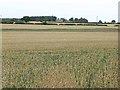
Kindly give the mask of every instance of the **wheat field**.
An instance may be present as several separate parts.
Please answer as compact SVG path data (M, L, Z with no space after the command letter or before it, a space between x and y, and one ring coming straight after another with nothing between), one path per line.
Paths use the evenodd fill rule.
M24 24L26 25L22 24L2 24L2 29L9 29L13 30L11 29L18 30L23 29L21 30L27 29L32 30L30 29L34 30L38 29L39 30L44 29L42 30L46 29L50 30L48 29L53 29L58 30L56 29L64 30L68 29L66 30L73 29L71 30L78 29L76 30L83 29L118 29L118 27L113 26L115 25L101 26L83 26L77 25L79 26L73 25L67 25L69 26L63 25L33 25L29 24L31 25L28 25Z
M84 32L47 32L41 31L43 32L29 31L4 31L2 32L3 48L2 54L3 61L2 66L3 72L2 70L3 81L2 86L5 88L59 88L117 88L118 86L118 33L116 32L88 32L90 31ZM24 26L20 26L18 27L23 28L27 27L27 26L22 25ZM28 25L28 30L30 28L34 28L33 26L29 26ZM16 26L13 26L13 28L18 28L17 24ZM2 27L6 28L4 25ZM47 28L50 26L46 27Z

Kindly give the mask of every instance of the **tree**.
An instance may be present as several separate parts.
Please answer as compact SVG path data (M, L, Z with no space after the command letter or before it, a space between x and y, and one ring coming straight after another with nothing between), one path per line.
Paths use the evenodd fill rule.
M75 18L75 22L78 22L80 20L77 18Z
M74 18L73 17L68 20L70 21L74 21Z
M81 17L79 20L80 23L88 23L88 20L84 18Z
M55 16L33 16L29 17L30 19L30 21L42 21L40 22L49 21L56 21L57 19L57 17Z
M117 22L114 20L112 20L111 23L115 24Z
M100 19L98 23L102 24L103 23Z
M30 17L29 16L25 16L22 18L20 19L23 20L27 23L29 20L30 22Z
M104 25L105 24L108 22L104 21Z
M64 22L68 20L64 18L61 18L59 19L63 21Z

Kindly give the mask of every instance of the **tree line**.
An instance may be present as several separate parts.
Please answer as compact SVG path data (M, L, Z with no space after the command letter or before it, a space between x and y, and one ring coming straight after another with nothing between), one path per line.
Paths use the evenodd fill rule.
M80 19L78 18L73 18L73 17L69 19L70 22L74 22L83 23L88 23L88 20L84 18L81 17Z
M2 23L11 24L15 23L18 24L22 24L26 23L30 21L39 21L45 23L48 21L59 22L66 22L79 23L89 23L87 19L85 18L80 17L82 18L75 18L71 17L71 18L67 20L66 18L58 18L55 16L24 16L21 18L3 18L1 22ZM103 22L100 20L97 22L95 23L102 24L104 23L105 24L109 23L110 25L112 23L113 24L117 22L114 20L113 20L110 22Z
M31 21L39 21L43 22L44 21L56 21L57 17L55 16L34 16L28 17L30 16L25 16L22 18L20 19L26 22Z
M64 18L60 18L60 19L55 16L34 16L28 17L30 16L25 16L22 18L20 19L26 21L24 22L33 21L42 21L40 22L47 21L58 21L69 22L67 21L72 22L77 22L84 23L88 23L88 20L84 18L81 17L80 19L76 18L74 19L73 17L68 20Z

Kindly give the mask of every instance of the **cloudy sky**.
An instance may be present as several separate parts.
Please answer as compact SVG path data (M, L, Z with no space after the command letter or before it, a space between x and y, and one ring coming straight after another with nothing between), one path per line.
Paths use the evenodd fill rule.
M42 15L46 16L53 15L58 17L59 18L63 17L69 19L71 17L75 17L79 18L82 17L86 18L90 21L96 21L96 17L98 16L98 19L103 21L108 21L108 22L114 19L117 21L118 21L118 1L120 0L0 0L0 16L1 14L4 19L4 17L9 18L15 17L17 18L21 18L23 16L27 16L25 15L32 16L42 16Z

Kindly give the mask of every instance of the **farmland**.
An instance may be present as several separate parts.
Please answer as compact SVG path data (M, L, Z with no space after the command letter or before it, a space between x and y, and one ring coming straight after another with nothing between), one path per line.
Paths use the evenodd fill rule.
M73 25L32 25L34 24L27 25L29 24L26 25L22 24L24 25L20 24L3 24L2 27L3 30L6 31L12 30L13 31L22 31L20 30L24 31L28 31L26 30L31 31L56 31L54 32L59 31L63 31L61 32L65 31L64 32L68 31L72 32L76 31L74 32L83 31L83 30L86 31L86 30L93 31L107 31L105 30L110 31L114 31L118 29L118 27L113 24L109 24L108 26L83 26L77 25L79 26Z
M3 47L2 55L3 53L2 59L3 57L2 69L3 81L2 86L5 87L10 88L17 87L22 88L20 87L29 88L54 88L91 88L117 88L118 86L118 33L114 30L118 28L111 26L107 27L103 26L96 27L98 26L57 26L31 25L4 25L3 23L2 41L3 39ZM82 32L79 30L87 30L86 32L82 31ZM75 30L74 32L71 30ZM110 28L110 33L109 31ZM59 31L56 30L61 30ZM92 32L90 31L93 30ZM97 32L95 31L98 30ZM103 31L100 30L105 30ZM104 31L107 30L106 32Z

